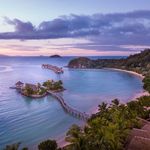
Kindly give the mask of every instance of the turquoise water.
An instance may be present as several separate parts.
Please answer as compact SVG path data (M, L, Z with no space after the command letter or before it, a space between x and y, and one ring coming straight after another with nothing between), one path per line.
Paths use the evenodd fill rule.
M30 98L23 97L14 90L8 88L12 86L19 80L23 82L33 83L42 82L49 79L62 80L64 84L64 86L67 90L62 94L66 102L71 106L80 111L88 113L92 113L103 100L109 102L114 98L119 98L122 102L126 102L136 94L142 91L142 84L141 80L137 77L128 73L116 71L100 69L101 70L76 70L64 68L64 74L58 75L49 70L45 70L41 68L41 63L49 63L55 65L62 66L66 66L68 62L71 58L67 57L60 59L41 57L36 58L32 57L16 57L12 58L0 58L0 149L2 149L5 145L17 142L21 142L23 146L27 146L34 149L39 142L46 139L50 138L55 139L61 144L63 137L70 126L75 123L80 125L84 122L73 117L65 112L62 108L58 101L50 96L34 100Z

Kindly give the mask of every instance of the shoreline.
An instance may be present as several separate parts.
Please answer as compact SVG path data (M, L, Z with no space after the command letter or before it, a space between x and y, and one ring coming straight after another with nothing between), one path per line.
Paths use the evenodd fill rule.
M142 81L143 80L145 76L143 76L143 75L133 71L131 71L115 68L101 68L101 69L118 71L128 73L133 75L137 77ZM139 93L135 93L135 94L130 100L129 98L130 101L135 100L143 96L150 96L150 92L149 94L147 90L146 92L144 89ZM61 147L67 146L69 143L64 140L63 140L59 143L58 141L58 145ZM90 113L92 116L92 114L96 114L98 111L98 106L97 106L94 108L93 109ZM86 70L85 67L84 69L80 69L82 70ZM100 69L96 69L96 70L100 70Z
M133 71L123 70L125 69L111 68L101 68L107 70L111 70L123 72L128 73L140 78L141 82L143 80L145 76L143 76L143 75ZM136 100L141 97L144 96L150 96L150 93L147 91L143 89L140 93L135 93L134 96L129 99L130 101L135 100ZM98 106L92 110L91 113L92 114L96 114L98 111Z
M142 75L142 74L132 71L122 69L114 68L102 68L108 70L113 70L123 72L129 73L141 78L143 80L145 76Z
M136 96L132 96L134 97L130 100L136 100L141 97L144 96L150 96L150 93L148 91L142 90L144 91L136 94L134 95Z
M145 77L141 74L137 73L133 71L123 70L124 69L110 68L109 68L93 69L95 68L91 69L92 70L100 70L102 69L107 70L111 70L123 72L131 74L137 77L141 80L145 79L143 78ZM65 141L65 134L63 137L59 138L59 137L55 139L57 142L58 146L62 148L70 144L69 142ZM135 93L133 97L129 99L130 101L135 99L135 100L140 97L146 95L150 95L148 92L143 89L143 91L142 89L139 93ZM90 114L96 114L98 111L98 106L94 107L96 108L93 107L92 111L90 111ZM54 91L54 92L58 93L56 92L61 92L65 90L66 89L63 89L59 91ZM79 69L82 70L91 70L87 68L87 69L85 68L83 69ZM85 126L86 124L86 122L84 122L82 126ZM82 125L77 124L80 126ZM89 112L89 111L87 112L88 114ZM75 70L77 70L76 68Z
M140 78L142 80L146 77L145 76L139 73L133 71L123 70L125 69L111 68L103 68L107 70L108 69L109 70L113 70L117 71L124 72L128 73ZM130 99L132 100L136 100L136 99L141 97L144 96L150 96L150 93L148 91L144 90L142 86L142 88L143 90L139 93L137 93ZM142 82L142 83L143 83L144 82Z
M144 77L142 74L132 71L122 69L114 68L109 68L103 67L105 68L70 68L68 69L75 70L86 70L84 71L89 70L111 70L123 72L129 73L141 78L142 79L144 79L145 75Z

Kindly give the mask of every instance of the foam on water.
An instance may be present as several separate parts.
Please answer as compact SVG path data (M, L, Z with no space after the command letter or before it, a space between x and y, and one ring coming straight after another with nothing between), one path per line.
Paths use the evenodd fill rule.
M0 73L13 71L13 68L10 66L0 66Z

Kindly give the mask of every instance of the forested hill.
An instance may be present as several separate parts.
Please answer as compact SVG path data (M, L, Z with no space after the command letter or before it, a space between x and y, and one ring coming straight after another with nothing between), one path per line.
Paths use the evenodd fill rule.
M107 68L116 68L130 70L140 73L144 75L150 75L150 49L147 49L141 52L142 53L132 55L125 59L102 59L92 60L88 58L84 57L81 57L71 60L68 65L69 68L102 68L106 67Z

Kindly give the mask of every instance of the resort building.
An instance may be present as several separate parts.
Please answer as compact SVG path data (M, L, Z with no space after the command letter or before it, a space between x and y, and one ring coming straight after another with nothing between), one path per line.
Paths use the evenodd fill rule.
M28 87L29 88L33 90L35 92L39 90L39 86L34 84L26 83L24 88Z
M20 81L18 81L15 85L17 89L22 89L24 85L25 84Z

